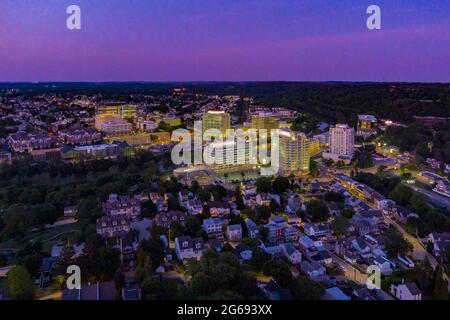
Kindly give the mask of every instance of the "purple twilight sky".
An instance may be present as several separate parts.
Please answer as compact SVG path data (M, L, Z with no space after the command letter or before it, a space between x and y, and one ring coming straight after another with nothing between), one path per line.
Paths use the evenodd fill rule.
M337 80L348 81L405 81L450 82L450 0L292 0L31 0L0 0L0 82L7 81L137 81L284 80L317 81ZM71 4L80 5L82 15L82 29L70 31L66 28L66 7ZM373 3L381 7L382 29L370 31L366 27L366 8Z

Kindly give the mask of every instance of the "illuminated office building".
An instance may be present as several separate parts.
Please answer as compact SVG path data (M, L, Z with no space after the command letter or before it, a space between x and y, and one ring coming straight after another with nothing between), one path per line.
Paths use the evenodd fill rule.
M275 116L271 113L265 112L260 112L262 113L255 114L251 116L251 120L252 128L258 130L262 129L266 129L269 134L271 130L280 128L280 125L279 118Z
M207 113L203 114L202 123L203 128L203 132L204 132L209 129L217 129L219 130L225 135L227 129L230 129L230 115L224 111L208 111Z

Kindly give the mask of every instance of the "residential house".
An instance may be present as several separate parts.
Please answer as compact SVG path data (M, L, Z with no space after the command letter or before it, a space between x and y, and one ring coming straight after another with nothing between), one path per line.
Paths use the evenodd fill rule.
M317 254L317 250L323 246L323 244L321 240L316 240L316 241L305 235L299 237L298 241L300 250L302 251L302 253L309 257L313 256Z
M258 237L259 235L259 228L251 219L247 218L245 221L247 227L248 233L248 237L253 239Z
M235 253L238 257L240 259L244 261L248 261L252 259L253 253L253 252L249 246L243 244L239 244L235 249Z
M201 214L203 211L203 204L200 200L196 199L189 199L186 204L186 208L190 214L194 215Z
M300 232L298 228L289 226L287 227L285 227L284 231L285 241L288 242L297 242L299 238Z
M46 257L42 259L41 265L38 270L37 273L35 280L35 284L41 288L42 288L48 285L52 280L52 274L55 267L59 259L58 257Z
M269 206L271 201L269 194L265 193L258 193L256 196L256 203L261 206Z
M120 215L125 214L133 221L137 220L140 214L141 210L141 205L139 200L133 197L125 196L119 196L116 194L110 194L108 199L103 205L103 212L107 215Z
M302 261L301 264L301 268L304 273L308 275L308 277L312 278L312 279L324 276L326 275L326 269L320 264L314 261L308 262L310 261Z
M428 239L433 245L433 249L435 257L445 256L445 251L446 253L447 248L450 244L450 233L440 233L434 232L429 234Z
M316 237L320 239L324 239L325 240L331 236L331 231L329 225L323 224L322 224L305 223L304 228L304 230L305 234L311 237Z
M236 224L232 225L228 225L227 230L227 237L229 241L233 241L238 242L242 240L242 226L239 224Z
M261 241L260 244L260 248L265 252L273 256L278 256L276 255L282 254L282 250L280 245L266 241Z
M385 275L389 275L392 274L393 270L396 266L395 263L382 256L380 256L374 259L374 264L380 268L381 273Z
M287 221L282 216L278 216L272 215L269 219L269 223L271 223L279 225L283 227L286 227L287 225Z
M178 191L178 201L181 207L186 207L188 201L193 198L193 193L185 189Z
M352 246L356 251L357 249L358 253L363 259L367 259L372 257L372 252L370 248L364 239L365 238L358 237L360 238L353 239L352 242Z
M365 220L360 220L352 219L351 222L353 229L354 230L361 236L365 236L366 235L373 231L373 232L377 232L375 231L378 230L374 225L369 222Z
M325 250L321 249L319 249L317 254L316 257L320 257L320 259L315 260L313 256L312 259L314 259L314 260L326 266L328 266L332 264L332 258L329 252Z
M168 212L161 212L156 215L155 220L156 225L167 228L173 223L177 221L181 223L182 227L186 225L187 218L187 214L185 212L177 211L170 211Z
M297 211L301 209L302 203L299 195L297 194L296 194L289 197L285 209L286 212L289 213L295 214Z
M187 259L195 259L199 260L201 257L205 248L205 246L202 238L195 238L193 239L189 236L179 237L175 238L175 251L177 256L179 260L183 261Z
M287 213L288 220L288 224L297 226L301 226L302 220L297 214L293 213Z
M281 243L285 241L285 237L284 232L285 229L284 225L275 223L269 223L263 226L268 230L268 234L267 239L269 242L276 243Z
M282 244L281 247L283 253L285 257L292 265L296 265L300 263L302 258L301 253L290 243L285 243L287 244Z
M207 204L208 207L210 212L210 216L213 217L224 217L229 215L230 213L230 207L228 203L227 202L215 201L208 201Z
M107 216L100 217L102 218L97 219L96 225L97 233L104 237L108 238L119 237L126 234L130 231L130 226L131 222L128 216L124 214L119 215Z
M203 220L203 224L202 227L206 232L208 235L208 237L215 238L222 238L223 236L223 232L222 228L223 224L221 218L210 218Z
M406 283L402 282L402 283L397 285L393 284L391 284L390 291L390 293L398 299L401 300L422 300L422 294L420 290L414 282L410 282Z
M76 218L77 214L77 207L75 206L66 206L68 207L64 207L63 211L64 219L72 219Z

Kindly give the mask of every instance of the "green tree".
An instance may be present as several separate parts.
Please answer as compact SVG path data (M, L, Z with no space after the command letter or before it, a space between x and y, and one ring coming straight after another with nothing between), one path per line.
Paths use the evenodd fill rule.
M258 179L257 177L256 184L257 192L262 193L268 193L272 191L272 183L270 178L266 177L259 177Z
M324 200L328 202L337 202L342 203L345 201L345 197L340 193L332 191L328 192L324 195Z
M32 280L28 272L25 267L21 265L17 265L11 269L8 273L7 282L7 286L9 295L14 299L19 300L30 300L34 299L35 293L35 288Z
M292 295L295 300L320 300L321 296L323 295L324 291L318 284L308 278L304 276L301 276L296 279L295 278L290 286L291 291Z
M263 251L263 250L259 248L255 248L254 250L253 248L252 258L250 262L254 266L257 271L261 270L264 265L267 261L271 260L271 256L267 253Z
M288 178L282 176L278 176L274 179L273 184L273 191L278 194L280 194L284 192L288 189L290 188L290 183Z
M2 254L0 254L0 267L3 267L7 265L8 261L7 256Z
M25 207L23 204L14 204L7 209L4 217L3 222L4 226L1 234L3 239L8 240L13 238L18 239L22 238L25 234L28 227L28 220Z
M406 254L412 250L412 246L402 235L398 230L391 226L384 232L384 236L386 241L385 246L387 251L389 255L393 256L402 255Z
M184 233L184 228L180 221L172 221L170 225L170 240L174 240L174 239L183 235Z
M320 175L320 171L319 171L317 162L311 159L310 160L310 165L309 172L310 176L315 177L319 176Z
M191 236L192 237L197 237L202 230L202 226L200 220L195 216L189 216L186 221L186 234Z
M449 296L448 291L448 284L447 280L444 280L443 276L443 272L441 267L439 264L434 271L433 276L432 285L432 289L431 293L434 300L448 300Z
M262 268L263 273L268 276L272 276L281 287L287 288L291 282L293 277L292 276L289 265L287 263L273 260L270 260L265 263Z
M323 201L317 200L312 200L306 203L306 215L311 217L315 222L323 222L327 220L329 216L329 212L327 207L325 203Z
M342 216L339 216L335 217L331 223L331 228L335 234L340 235L344 235L350 226L350 224L347 218L341 215Z
M260 223L266 223L270 217L271 215L271 208L268 206L257 206L255 209L255 222Z

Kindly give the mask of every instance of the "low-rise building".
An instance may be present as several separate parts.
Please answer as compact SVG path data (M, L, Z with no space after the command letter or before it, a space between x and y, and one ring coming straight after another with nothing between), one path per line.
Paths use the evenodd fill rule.
M141 205L139 200L133 197L127 196L119 196L116 194L110 194L108 200L104 203L102 207L105 214L110 215L120 215L124 214L128 216L132 220L136 220L140 214L141 210Z
M305 273L312 279L324 276L326 275L326 271L325 267L314 261L308 262L310 261L304 261L302 262L301 263L301 268L303 271Z
M236 224L232 225L228 225L227 230L227 237L229 241L233 241L238 242L242 240L242 226L239 224Z
M292 265L296 265L300 263L302 258L301 254L291 243L281 244L282 251L285 257Z
M259 230L258 226L250 219L248 217L245 221L247 227L248 233L249 238L253 238L252 239L259 237Z
M203 239L199 238L192 238L188 236L179 237L175 238L175 251L177 256L179 260L183 261L187 259L195 259L199 260L201 257L205 248L204 244Z
M98 219L96 225L97 233L104 237L109 238L122 236L126 234L130 231L130 226L131 222L128 216L124 214L117 214L119 215L108 216L104 216Z
M398 299L401 300L422 300L422 294L415 283L414 282L410 282L406 283L402 283L397 285L393 284L391 284L390 291L390 293Z
M166 212L165 211L158 213L155 218L155 221L156 225L167 228L173 223L177 221L178 222L180 222L182 226L186 225L187 218L187 214L183 212L179 211L170 211Z
M65 144L80 145L90 145L101 141L102 137L101 133L92 128L74 128L70 129L60 130L58 133L58 138L60 142Z
M206 203L209 209L211 217L221 217L228 216L230 213L230 207L228 203L227 202L215 201L210 201Z
M223 233L222 226L223 224L221 219L219 218L210 218L203 220L203 224L202 226L208 235L208 237L212 237L219 238L223 237Z

